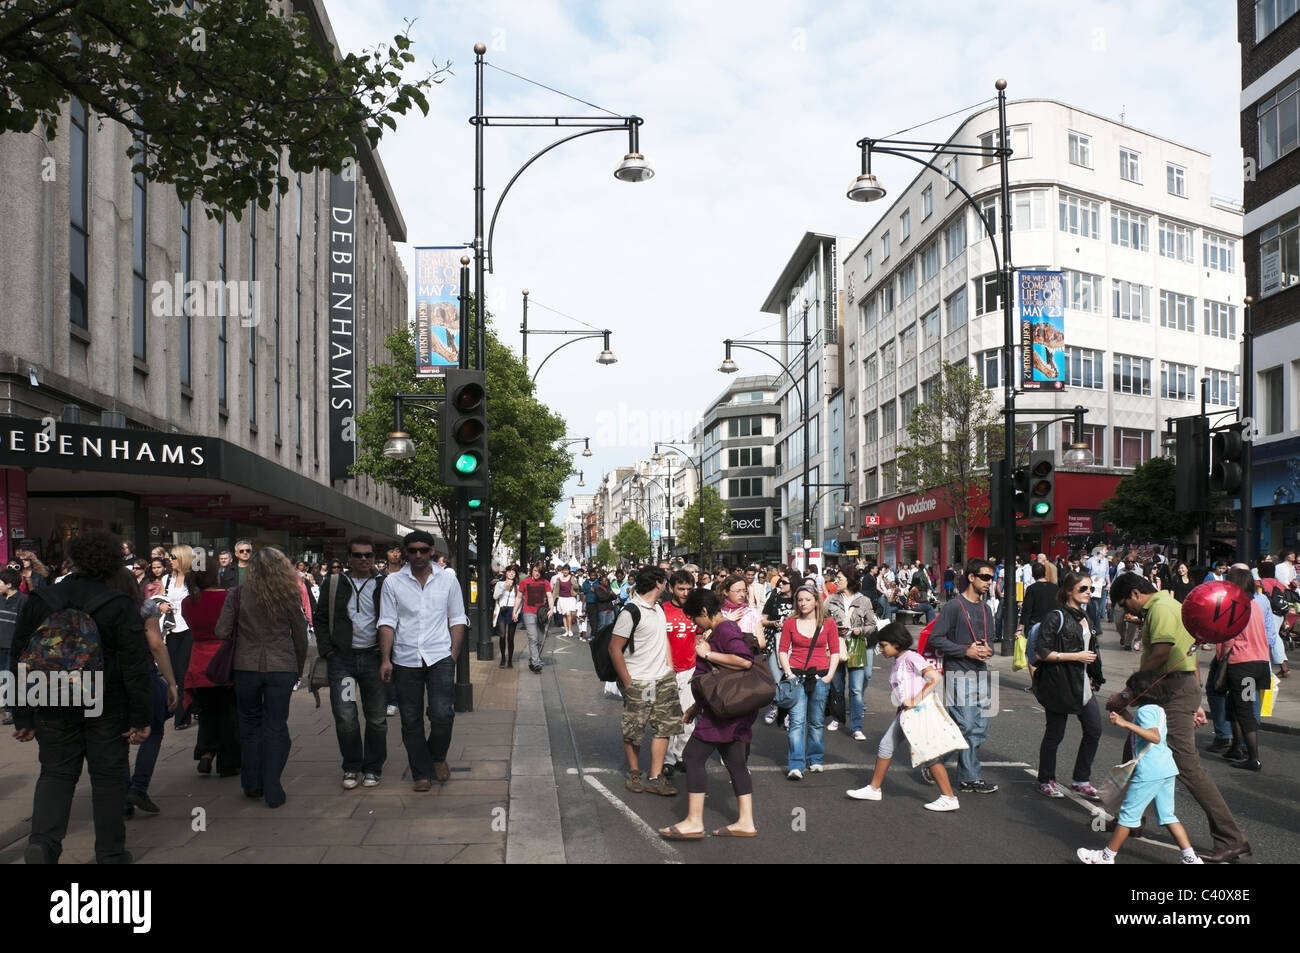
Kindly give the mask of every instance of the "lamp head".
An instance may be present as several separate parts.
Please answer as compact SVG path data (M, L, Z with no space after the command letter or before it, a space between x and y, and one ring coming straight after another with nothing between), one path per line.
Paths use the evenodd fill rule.
M407 433L398 431L389 433L381 454L387 459L401 460L414 458L416 451L414 442Z
M653 178L655 173L652 164L640 153L627 153L614 172L615 178L621 181L632 183L642 182Z
M1072 443L1069 448L1063 455L1063 463L1070 466L1092 466L1095 461L1094 455L1086 443Z
M739 368L735 361L728 356L718 367L718 371L725 374L731 374L739 372Z
M598 364L605 365L611 365L617 363L618 359L612 350L606 348L601 351L596 360ZM583 455L590 455L590 450L585 450Z
M884 198L887 193L873 173L866 172L857 176L850 185L846 194L850 200L861 202L870 202Z

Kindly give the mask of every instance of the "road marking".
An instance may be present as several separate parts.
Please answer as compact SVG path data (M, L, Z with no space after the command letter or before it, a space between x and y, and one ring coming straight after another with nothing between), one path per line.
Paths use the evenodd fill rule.
M1082 807L1091 817L1102 816L1108 821L1115 820L1114 816L1110 815L1104 808L1086 799L1064 786L1057 784L1058 788L1066 797ZM1180 852L1182 850L1176 845L1167 843L1143 836L1128 838L1147 844ZM1028 767L1025 772L1036 780L1038 771L1034 768Z
M635 830L645 838L650 845L673 862L679 862L676 851L660 837L658 833L626 804L595 778L591 776L592 770L598 770L604 773L621 773L608 769L585 769L583 780L606 798L612 806L630 822ZM569 768L568 774L578 774L577 769Z
M868 771L874 769L874 762L868 764L836 763L822 765L825 771L853 770L858 771ZM777 772L785 774L788 769L782 765L748 765L749 772ZM582 773L586 775L599 774L624 775L624 771L620 769L596 767L584 767ZM993 768L1028 768L1028 762L982 762L982 767ZM725 774L725 768L718 763L709 763L709 770ZM576 775L580 772L575 768L568 768L566 774Z

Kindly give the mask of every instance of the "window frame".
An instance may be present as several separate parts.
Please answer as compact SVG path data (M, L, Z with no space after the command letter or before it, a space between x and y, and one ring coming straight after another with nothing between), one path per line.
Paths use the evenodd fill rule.
M1067 141L1068 156L1070 164L1089 169L1093 168L1091 158L1091 136L1074 130L1068 130Z
M1138 151L1122 145L1119 150L1120 176L1121 180L1141 185L1142 181L1141 172L1141 162L1142 154ZM1132 175L1128 174L1130 164L1132 169ZM1131 159L1131 163L1125 161Z

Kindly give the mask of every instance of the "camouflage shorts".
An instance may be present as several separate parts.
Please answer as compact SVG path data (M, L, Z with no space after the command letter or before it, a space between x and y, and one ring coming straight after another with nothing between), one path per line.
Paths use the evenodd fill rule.
M624 690L624 707L622 717L622 736L626 743L640 746L648 724L654 738L668 738L683 732L682 716L675 674L671 673L656 681L632 681Z

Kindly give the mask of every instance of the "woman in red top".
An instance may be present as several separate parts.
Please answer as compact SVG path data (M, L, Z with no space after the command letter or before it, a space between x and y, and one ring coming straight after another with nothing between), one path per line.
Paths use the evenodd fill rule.
M789 718L787 779L802 780L805 765L810 772L821 772L824 753L824 711L827 697L837 664L840 648L837 628L832 620L826 617L823 604L813 584L804 584L795 594L795 613L784 621L779 642L779 661L785 677L802 679L804 691L798 692Z
M229 591L220 585L215 567L201 570L191 570L186 581L190 595L182 601L181 613L189 624L193 641L184 686L188 705L192 703L200 715L194 755L199 773L210 774L216 760L219 777L238 775L241 770L238 716L233 682L215 686L206 674L209 663L223 641L214 632Z
M1240 588L1251 597L1250 620L1238 636L1217 646L1216 653L1220 665L1226 664L1227 713L1232 725L1233 747L1225 754L1231 767L1254 771L1262 770L1258 755L1258 723L1255 707L1255 696L1271 687L1271 665L1263 609L1255 597L1255 582L1249 570L1233 568L1226 572L1224 581Z

